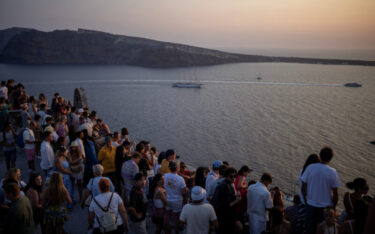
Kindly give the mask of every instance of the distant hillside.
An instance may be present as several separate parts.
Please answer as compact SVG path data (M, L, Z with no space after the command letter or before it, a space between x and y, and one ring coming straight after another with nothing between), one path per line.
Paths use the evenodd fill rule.
M66 30L58 30L50 32L46 32L30 29L22 29L10 28L12 29L0 30L0 42L4 43L3 49L0 55L0 62L5 63L28 64L55 64L59 65L70 64L111 64L130 65L155 68L161 68L195 66L214 65L230 63L251 62L279 62L302 63L337 64L375 66L375 61L324 59L296 58L290 57L277 57L237 54L173 43L156 41L148 39L111 34L97 31L78 29L78 31Z

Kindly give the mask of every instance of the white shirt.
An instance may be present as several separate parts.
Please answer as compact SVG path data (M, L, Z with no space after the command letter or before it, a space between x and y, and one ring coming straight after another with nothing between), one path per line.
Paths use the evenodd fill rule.
M123 221L120 214L119 215L118 206L122 204L123 202L121 198L117 193L113 193L113 196L108 210L116 214L117 214L117 225L119 226L123 224ZM100 216L104 213L102 209L100 209L93 199L89 207L89 211L95 213L94 224L94 228L98 228L99 226L98 222L96 217L102 217ZM106 192L108 193L103 193L96 196L95 199L104 209L108 206L109 201L112 194L112 192Z
M86 123L84 123L79 126L78 131L83 131L81 130L87 129L88 133L88 136L92 137L92 133L93 129L91 124L84 122Z
M120 144L115 141L112 141L112 146L118 147Z
M26 140L35 142L33 141L35 141L35 139L34 132L28 128L26 128L23 133L23 137L25 145L24 148L27 149L35 149L35 143L31 143L32 144L26 143Z
M182 193L182 189L184 189L186 187L185 180L180 176L176 174L172 173L166 173L164 176L165 179L164 184L164 189L165 187L167 201L181 201L183 200Z
M210 188L214 181L218 179L219 177L218 173L217 175L212 169L212 172L211 170L207 176L205 184L205 187L208 191L208 188Z
M271 194L270 193L264 184L260 182L256 182L258 183L249 186L247 193L247 211L250 217L251 216L256 217L258 221L265 222L268 220L267 213L267 209L269 209L273 207L273 202L271 198Z
M43 141L41 145L41 163L40 165L43 170L47 170L53 167L54 165L54 152L50 142L44 141Z
M59 137L57 133L55 132L57 131L53 131L52 134L54 143L55 142L57 142Z
M76 132L79 127L79 118L80 116L75 113L71 113L72 120L71 124L74 128L74 129Z
M7 101L8 97L8 88L5 86L1 86L0 89L0 97L4 97Z
M76 138L74 142L77 142L79 146L79 148L81 152L81 153L85 159L85 152L83 142L80 138Z
M186 223L186 234L205 234L209 233L209 227L210 221L214 221L218 219L217 218L214 210L211 204L203 203L198 205L188 204L185 205L182 210L179 218L182 222Z
M325 164L321 163L316 163L308 166L305 171L302 177L302 181L307 184L307 204L316 207L323 207L332 206L332 189L340 187L341 183L337 173L335 169Z
M111 181L108 177L98 176L97 177L91 178L88 183L87 185L87 189L91 192L92 196L95 197L100 194L101 194L100 187L99 188L99 183L101 179L105 179L109 181L110 185L110 191L113 192L114 192L114 187Z

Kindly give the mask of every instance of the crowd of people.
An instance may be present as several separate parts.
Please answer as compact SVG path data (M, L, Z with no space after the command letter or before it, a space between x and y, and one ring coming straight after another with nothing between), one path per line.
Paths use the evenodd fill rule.
M95 233L149 233L149 228L146 222L148 216L152 221L155 233L178 233L184 230L187 234L208 233L226 234L231 233L248 233L252 234L271 233L277 234L320 233L324 234L337 233L375 233L374 227L375 213L373 199L367 195L370 187L364 178L357 178L345 185L354 192L343 194L344 211L339 214L335 212L339 200L338 189L341 185L338 173L329 164L335 154L330 147L323 147L320 152L309 156L299 175L300 193L294 196L293 205L286 207L283 195L278 187L271 187L273 176L265 171L257 182L247 178L252 169L245 165L238 170L230 166L228 162L216 160L212 165L199 167L195 170L189 170L186 163L179 160L177 153L172 149L160 152L146 140L136 142L131 140L127 127L113 133L104 120L97 118L96 112L86 107L77 107L56 93L51 102L41 93L38 98L27 95L22 84L16 84L13 80L1 81L0 96L1 128L0 138L7 176L1 181L0 196L0 233L34 233L39 230L43 233L64 233L64 227L73 206L88 207L87 217L89 230ZM21 170L17 168L17 154L19 150L23 151L27 162L29 180L27 184L21 180ZM16 111L20 112L19 132L9 116L9 111ZM40 157L40 170L34 165Z

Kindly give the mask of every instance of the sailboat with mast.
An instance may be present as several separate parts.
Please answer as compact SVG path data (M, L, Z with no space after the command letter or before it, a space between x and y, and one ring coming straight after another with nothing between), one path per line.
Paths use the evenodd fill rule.
M201 84L202 85L197 79L197 76L195 71L194 79L190 82L181 82L173 83L173 87L180 88L201 88Z

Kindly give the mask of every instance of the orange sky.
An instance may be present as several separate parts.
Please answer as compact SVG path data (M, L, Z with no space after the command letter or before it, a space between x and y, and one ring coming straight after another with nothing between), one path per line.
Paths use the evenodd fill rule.
M42 30L86 28L106 31L120 34L131 35L208 47L249 48L332 48L375 49L375 0L61 0L57 1L45 0L1 0L0 11L0 29L15 26L31 27Z

